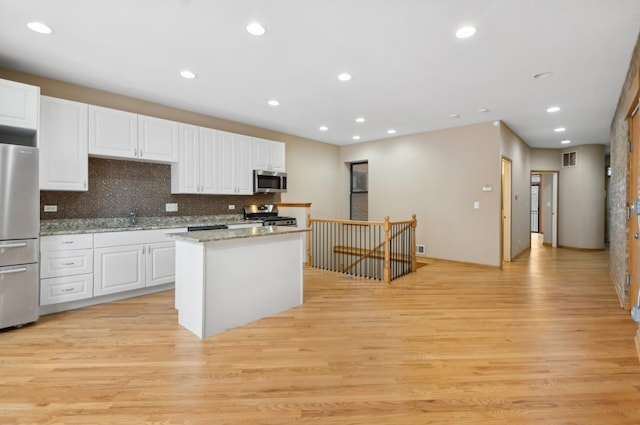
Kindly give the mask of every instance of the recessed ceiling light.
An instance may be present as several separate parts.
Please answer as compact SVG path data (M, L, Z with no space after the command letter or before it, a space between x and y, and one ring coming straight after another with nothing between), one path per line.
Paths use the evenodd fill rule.
M561 140L561 144L567 144L571 143L571 140L567 139L563 139L565 140Z
M538 73L533 75L533 78L536 79L542 79L550 77L553 73L551 72L541 72L543 73Z
M449 117L455 119L455 118L459 118L460 116L459 114L455 113L454 114L450 114Z
M487 108L482 108L477 111L480 113L484 113L489 112L489 109Z
M477 31L475 27L471 26L460 27L456 32L456 37L460 39L465 39L470 37L474 35Z
M328 127L323 125L324 126L320 126L319 129L320 131L324 131L323 132L328 130Z
M261 36L265 34L266 33L266 29L263 25L258 22L250 22L246 27L246 31L250 34L256 36Z
M360 140L360 136L356 135L351 138L354 140Z
M188 79L192 79L196 78L196 74L189 70L183 70L179 73L183 78Z
M342 73L338 75L338 79L341 81L348 81L352 79L352 76L348 73Z
M556 106L552 106L548 108L545 110L549 113L554 113L560 111L560 107Z
M390 134L395 134L396 132L396 130L394 129L391 129L387 130L387 133Z
M554 131L555 132L562 132L566 131L566 128L562 127L557 127L559 128L555 128Z
M366 121L365 118L361 117L359 117L354 120L358 123L362 123Z
M28 28L35 32L37 32L43 34L50 34L52 33L52 29L46 25L40 22L30 22L26 24Z
M268 101L268 104L271 106L279 106L279 101L275 99L272 99Z

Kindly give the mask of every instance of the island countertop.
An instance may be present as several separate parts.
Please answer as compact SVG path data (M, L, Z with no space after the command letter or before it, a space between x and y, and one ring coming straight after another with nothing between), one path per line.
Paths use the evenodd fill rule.
M204 230L200 231L185 232L168 234L167 236L174 239L199 243L245 238L259 237L290 234L295 233L307 232L311 230L307 228L301 228L289 226L262 226L256 227L233 229Z

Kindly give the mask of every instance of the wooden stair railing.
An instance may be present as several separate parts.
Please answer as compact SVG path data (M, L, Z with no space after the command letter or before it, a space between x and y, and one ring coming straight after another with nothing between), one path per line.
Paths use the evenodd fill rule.
M367 259L375 259L384 261L383 272L383 280L388 284L393 278L391 270L391 264L392 260L395 262L410 263L411 267L410 271L413 272L417 269L416 264L416 250L415 231L417 224L415 213L410 221L390 222L389 217L386 216L384 222L353 221L349 220L334 220L312 219L310 213L307 217L307 227L312 228L312 222L338 224L356 226L381 226L384 233L384 240L373 247L350 246L341 244L337 244L332 247L332 252L350 255L359 257L346 266L342 264L336 271L347 273L363 261ZM400 253L392 252L392 241L403 235L408 231L407 227L397 230L394 234L390 236L391 229L395 225L400 225L411 226L410 237L411 244L410 253ZM312 266L312 238L314 237L313 232L307 239L307 264Z

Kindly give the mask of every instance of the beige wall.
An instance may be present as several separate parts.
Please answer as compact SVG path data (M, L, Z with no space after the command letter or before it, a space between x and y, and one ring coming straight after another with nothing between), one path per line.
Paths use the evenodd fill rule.
M341 207L340 202L341 194L349 188L341 185L342 169L340 162L338 146L319 142L297 139L286 143L288 186L288 192L281 195L282 202L297 203L312 203L310 211L312 217L333 219L341 217Z
M559 187L558 194L558 246L585 249L604 249L605 215L605 158L604 145L582 145L564 149L532 149L531 162L533 171L557 171ZM571 151L577 151L577 166L562 168L562 153ZM550 210L545 204L542 208L545 234L544 241L550 244L550 227L546 228L550 221Z
M604 145L583 145L559 151L558 155L564 152L577 151L577 166L561 168L559 182L559 213L558 242L559 246L586 249L604 249L605 193L604 183L605 167Z
M527 144L505 124L500 124L501 155L512 162L511 201L511 254L512 258L530 248L531 237L530 236L530 213L531 209L530 202L530 152L531 150Z
M364 160L369 161L369 220L380 221L387 215L393 220L406 220L416 213L418 222L416 233L418 244L425 244L427 257L500 266L500 213L501 203L500 192L501 182L500 129L489 122L467 126L345 146L340 149L340 160L342 164ZM342 216L348 217L348 194L342 198L343 211ZM348 181L348 166L343 167L343 183ZM486 183L494 189L488 192L481 190ZM473 209L474 201L480 202L480 209Z

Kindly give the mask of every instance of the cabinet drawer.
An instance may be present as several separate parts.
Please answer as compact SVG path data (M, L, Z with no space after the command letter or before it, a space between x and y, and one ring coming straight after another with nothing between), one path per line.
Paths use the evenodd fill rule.
M93 274L84 274L84 275L61 277L57 278L41 279L40 288L40 305L45 305L91 298L93 294Z
M41 278L48 278L93 273L93 249L78 249L76 250L52 251L45 251L41 253L41 258L40 271Z
M93 234L73 234L71 235L62 235L42 236L40 239L40 243L41 251L69 250L93 248Z

